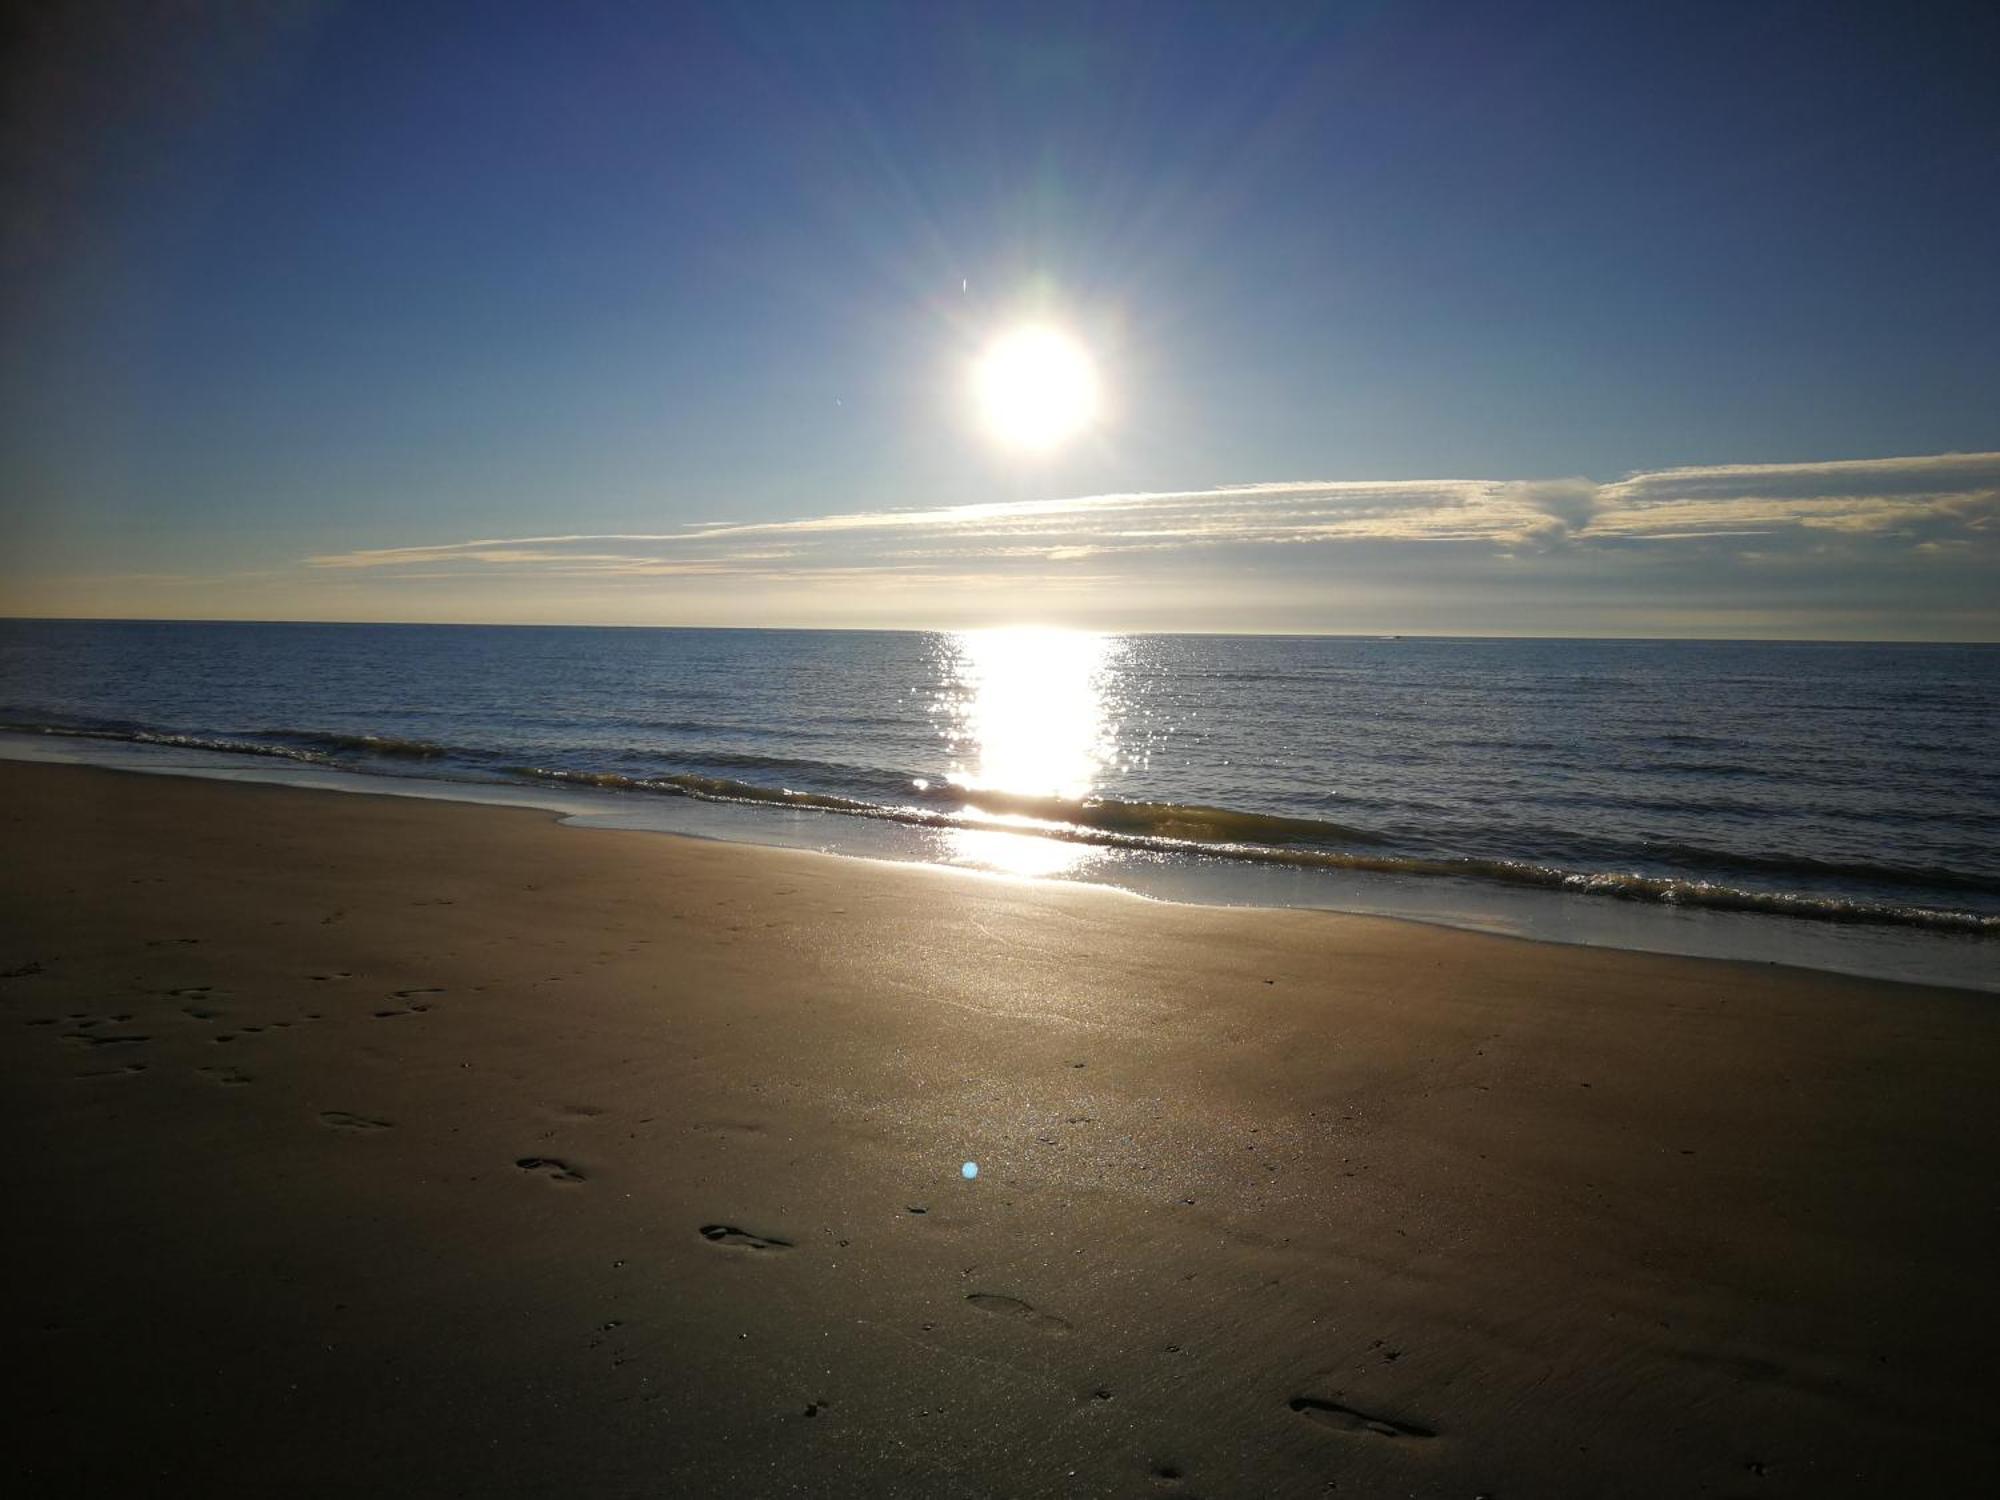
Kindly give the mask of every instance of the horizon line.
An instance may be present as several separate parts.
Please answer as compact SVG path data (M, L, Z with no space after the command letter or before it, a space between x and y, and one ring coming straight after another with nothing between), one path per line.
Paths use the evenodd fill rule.
M688 631L754 633L960 634L983 630L1040 629L1112 636L1182 636L1208 638L1371 640L1539 640L1543 641L1792 645L2000 646L2000 637L1961 638L1865 636L1784 636L1609 634L1598 635L1537 632L1454 633L1414 629L1399 631L1236 630L1101 628L1026 620L1005 624L905 626L793 625L735 625L570 621L470 621L221 617L20 615L0 614L0 624L107 624L354 627L365 628Z

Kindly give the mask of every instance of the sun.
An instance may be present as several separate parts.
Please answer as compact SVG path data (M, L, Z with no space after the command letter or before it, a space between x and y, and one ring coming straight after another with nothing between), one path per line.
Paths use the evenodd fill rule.
M1029 325L1011 329L991 341L972 367L972 395L981 420L994 438L1009 446L1034 452L1049 451L1093 424L1099 415L1101 392L1096 366L1083 344L1062 330L1046 325Z

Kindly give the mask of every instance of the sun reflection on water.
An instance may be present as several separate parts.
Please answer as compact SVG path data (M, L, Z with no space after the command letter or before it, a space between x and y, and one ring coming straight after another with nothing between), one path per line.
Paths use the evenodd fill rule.
M1027 878L1050 878L1073 874L1101 861L1106 851L1094 846L1031 834L979 828L957 828L944 831L945 858L950 863Z
M1065 874L1105 856L1102 849L1033 835L1036 822L1063 821L1063 805L1091 796L1117 751L1106 702L1123 644L1117 638L1076 630L1016 627L958 633L946 640L942 728L951 757L949 783L964 794L964 810L988 820L1022 824L1022 830L957 829L947 832L948 857L954 862L1031 877Z

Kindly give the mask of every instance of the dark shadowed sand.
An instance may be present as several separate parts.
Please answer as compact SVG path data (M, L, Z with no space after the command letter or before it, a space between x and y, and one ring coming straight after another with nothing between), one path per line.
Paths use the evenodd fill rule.
M2000 1010L1989 997L1747 966L1556 947L1326 913L1174 907L1117 894L638 834L570 831L535 813L45 767L0 765L0 1040L5 1070L7 1344L17 1392L5 1462L33 1493L1087 1496L1849 1496L1983 1492L2000 1460L1993 1415Z

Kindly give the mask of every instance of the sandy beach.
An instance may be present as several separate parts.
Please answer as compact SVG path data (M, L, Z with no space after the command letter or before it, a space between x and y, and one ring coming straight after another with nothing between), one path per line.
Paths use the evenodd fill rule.
M1100 1496L1830 1496L1970 1492L2000 1461L1990 1410L2000 1013L1990 997L1762 967L1552 946L1326 913L1171 906L1108 892L642 834L571 830L538 813L44 766L1 765L0 981L10 1208L6 1258L17 1436L6 1461L27 1493Z

